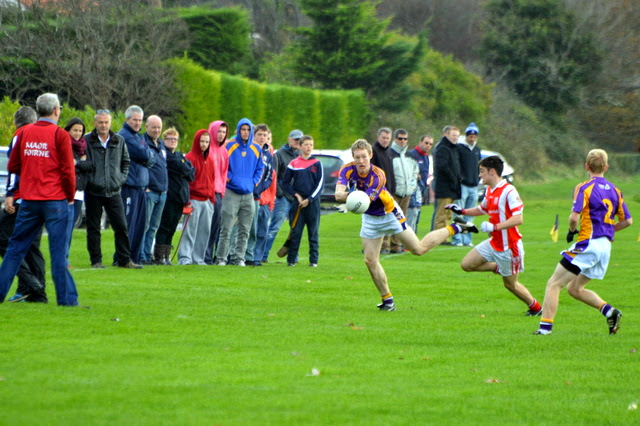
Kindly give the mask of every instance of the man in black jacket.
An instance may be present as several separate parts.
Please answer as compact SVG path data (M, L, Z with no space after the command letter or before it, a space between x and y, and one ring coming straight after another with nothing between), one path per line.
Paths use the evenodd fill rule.
M372 146L373 155L371 159L371 164L380 168L385 172L386 180L385 186L390 193L394 194L396 190L396 185L392 159L388 150L391 145L391 140L392 132L390 128L383 127L378 130L377 135L377 140ZM382 254L390 254L390 236L384 236L380 252Z
M130 247L123 203L120 194L121 189L127 178L130 161L128 151L123 138L111 130L111 113L107 110L98 110L94 118L94 130L84 136L87 143L87 158L92 166L88 179L85 195L87 226L87 245L91 262L93 268L104 268L102 261L100 225L103 208L114 231L116 253L119 267L138 269L142 267L132 262L130 256Z
M172 239L183 212L184 206L189 203L189 182L193 181L195 177L195 169L189 160L187 160L182 153L176 150L178 145L179 137L179 133L175 128L171 127L163 133L163 138L166 148L166 164L168 175L168 191L158 230L156 234L156 250L160 258L153 259L159 264L172 265L170 259L172 244Z
M443 208L447 205L453 203L461 197L461 179L459 154L456 145L461 131L456 127L450 127L440 141L437 146L434 153L434 168L435 194L436 202L434 210L434 230L444 228L452 219L452 212Z

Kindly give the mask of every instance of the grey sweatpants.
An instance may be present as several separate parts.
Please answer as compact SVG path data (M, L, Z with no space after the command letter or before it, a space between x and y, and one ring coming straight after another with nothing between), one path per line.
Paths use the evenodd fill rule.
M183 234L178 253L180 265L187 265L192 264L205 265L204 259L209 237L212 218L214 211L214 205L209 201L199 201L191 199L190 202L193 210L188 221L187 225L183 230Z
M231 190L226 189L222 211L220 235L216 255L217 259L226 260L229 255L231 232L237 218L237 232L236 243L231 254L231 262L245 260L245 254L250 230L254 214L254 202L252 193L244 194L238 194Z

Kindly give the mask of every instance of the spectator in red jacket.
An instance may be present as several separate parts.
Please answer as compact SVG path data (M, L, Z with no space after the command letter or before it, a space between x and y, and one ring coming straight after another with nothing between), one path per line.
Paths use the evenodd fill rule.
M67 230L68 222L72 220L76 181L71 141L68 133L57 126L61 110L60 102L56 94L46 93L37 98L36 109L40 118L37 122L23 127L16 134L17 139L9 161L8 171L21 176L20 191L23 201L16 221L16 225L0 270L0 303L4 300L22 261L43 224L48 231L52 273L58 305L74 306L79 304L75 282L67 267L66 252L68 237Z

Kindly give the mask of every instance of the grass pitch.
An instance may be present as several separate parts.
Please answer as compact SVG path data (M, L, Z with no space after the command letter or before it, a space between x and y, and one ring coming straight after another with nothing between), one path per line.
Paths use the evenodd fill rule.
M379 298L363 264L359 236L359 216L334 214L322 217L319 267L308 268L306 241L302 245L300 264L289 268L272 254L270 263L260 268L186 266L146 267L140 271L116 269L90 270L84 231L76 231L71 261L82 304L91 306L91 310L22 303L0 305L0 394L0 424L413 424L417 423L532 424L640 424L638 376L640 372L639 249L637 225L617 234L607 277L588 286L624 313L619 335L609 336L605 319L595 310L562 294L553 335L533 336L540 318L523 317L527 307L504 289L497 275L463 272L458 264L469 248L440 247L420 258L408 254L385 256L383 261L398 308L397 312L377 312ZM563 250L572 189L577 181L519 188L525 204L524 244L527 258L521 280L541 302L545 285ZM632 214L640 215L638 181L621 184ZM556 214L560 215L560 242L553 244L548 235ZM105 262L112 252L112 235L106 231L103 241ZM419 228L421 237L431 217L431 207L425 207ZM286 235L282 231L275 245L275 252ZM55 300L49 275L49 298ZM477 244L485 235L474 236Z

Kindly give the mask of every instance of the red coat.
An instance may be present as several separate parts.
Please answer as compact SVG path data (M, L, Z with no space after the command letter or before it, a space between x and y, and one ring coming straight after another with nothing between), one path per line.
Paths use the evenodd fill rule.
M20 128L16 133L17 140L10 157L8 167L9 172L20 176L20 197L25 200L65 200L73 202L76 189L76 180L71 141L68 133L50 121L42 119L35 123Z

